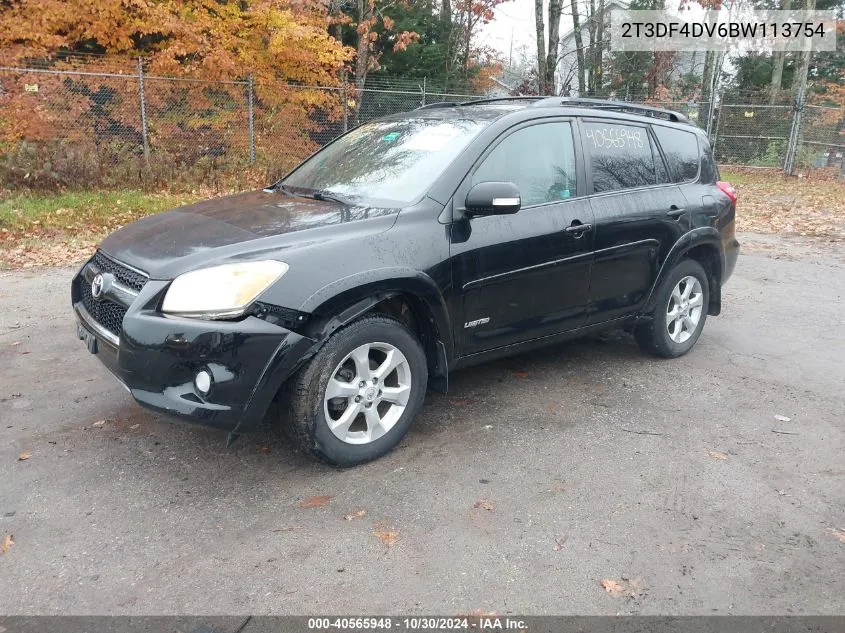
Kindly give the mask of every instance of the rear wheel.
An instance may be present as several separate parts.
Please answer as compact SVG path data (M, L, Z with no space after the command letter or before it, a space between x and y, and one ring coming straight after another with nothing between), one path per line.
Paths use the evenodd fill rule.
M350 466L374 459L388 452L400 441L412 424L422 404L427 386L427 368L425 355L419 342L404 325L388 317L370 316L355 322L335 333L326 344L296 375L287 386L283 401L288 411L288 423L294 437L302 449L320 460L339 466Z
M637 326L634 331L635 337L640 347L644 350L659 356L671 358L680 356L688 352L697 342L706 321L709 298L708 276L702 266L694 260L684 259L668 275L657 290L656 303L649 322Z

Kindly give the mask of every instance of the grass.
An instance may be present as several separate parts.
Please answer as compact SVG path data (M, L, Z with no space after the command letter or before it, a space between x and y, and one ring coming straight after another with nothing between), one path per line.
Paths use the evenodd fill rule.
M0 268L24 268L47 265L66 265L84 259L108 233L141 217L183 205L209 196L204 193L151 193L133 190L74 192L51 194L22 193L0 198Z
M202 195L158 193L149 193L131 190L118 191L78 192L47 195L26 194L14 195L0 202L0 230L5 229L10 232L24 232L37 229L44 230L53 230L57 232L80 231L102 232L130 222L141 217L185 204L203 197Z

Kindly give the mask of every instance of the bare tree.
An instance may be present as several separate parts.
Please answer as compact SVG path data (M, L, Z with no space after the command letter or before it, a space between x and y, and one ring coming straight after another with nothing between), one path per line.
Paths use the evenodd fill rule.
M580 17L577 4L577 0L570 0L572 13L573 27L573 33L576 49L577 71L578 86L579 94L584 94L585 90L585 82L584 73L585 63L583 41L580 21Z
M775 51L773 54L773 65L772 76L770 86L769 96L770 103L774 103L777 99L782 87L782 79L786 56L786 51ZM781 0L780 5L780 10L788 10L790 6L790 0Z
M809 46L801 52L800 64L793 79L793 90L797 98L802 96L806 91L809 70L812 54L812 50ZM815 10L815 0L805 0L805 11L811 11Z
M541 94L551 95L556 94L555 77L559 52L559 37L560 21L563 9L562 0L549 0L548 13L548 27L549 31L548 46L546 46L545 29L543 10L543 0L535 0L535 18L539 89Z

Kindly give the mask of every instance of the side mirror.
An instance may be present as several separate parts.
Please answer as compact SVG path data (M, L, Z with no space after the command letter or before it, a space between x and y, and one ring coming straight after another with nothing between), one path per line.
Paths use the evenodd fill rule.
M500 215L517 213L521 206L521 201L519 189L513 182L481 182L472 187L468 193L465 202L465 208L468 215L473 216Z

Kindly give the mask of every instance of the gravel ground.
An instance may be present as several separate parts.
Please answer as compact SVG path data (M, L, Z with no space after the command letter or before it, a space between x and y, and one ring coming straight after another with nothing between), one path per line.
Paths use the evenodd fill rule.
M227 451L224 433L169 421L140 409L77 340L68 300L69 268L0 274L0 537L14 535L0 561L0 614L470 613L691 614L845 614L845 349L843 301L845 278L842 249L774 238L743 236L748 245L725 292L723 316L710 319L695 350L682 359L664 361L643 356L627 335L614 332L455 373L448 396L430 393L417 424L395 452L374 463L343 472L314 464L295 452L270 428L246 436Z

